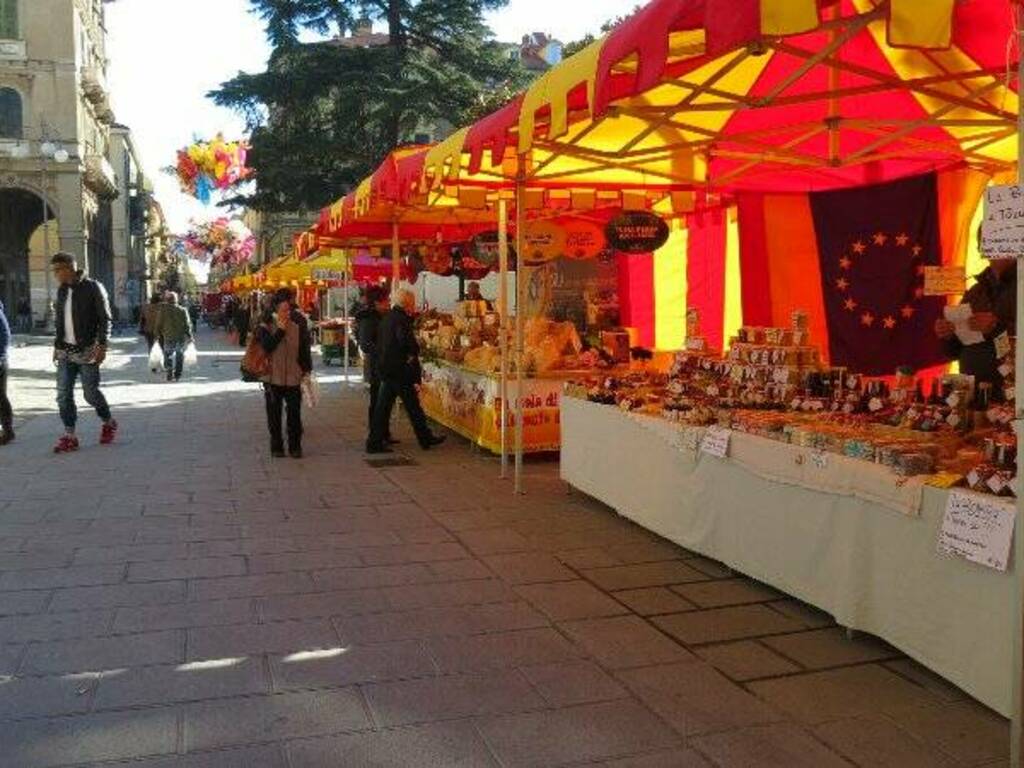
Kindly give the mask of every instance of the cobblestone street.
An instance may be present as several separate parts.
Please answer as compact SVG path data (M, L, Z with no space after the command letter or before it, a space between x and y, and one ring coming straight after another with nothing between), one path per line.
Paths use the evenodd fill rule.
M518 499L498 476L498 463L455 439L430 454L418 451L404 417L396 417L401 461L368 461L363 453L365 402L361 386L343 384L337 369L321 370L324 401L306 416L306 459L270 459L260 390L237 380L239 352L205 332L199 368L178 385L163 384L147 371L144 344L121 338L103 379L121 430L115 446L98 446L99 423L82 408L80 453L54 457L50 448L59 431L47 345L12 349L12 398L19 417L18 441L0 451L0 765L15 767L129 765L138 768L291 768L432 767L775 768L1008 766L1008 723L881 641L860 636L851 641L829 617L722 566L660 540L561 484L556 461L528 462L527 496Z

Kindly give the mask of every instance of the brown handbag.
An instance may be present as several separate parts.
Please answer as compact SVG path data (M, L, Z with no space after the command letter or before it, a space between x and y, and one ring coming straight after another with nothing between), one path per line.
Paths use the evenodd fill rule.
M269 356L258 339L258 333L253 333L248 340L246 350L241 362L240 368L243 382L261 382L270 376L272 369L272 363Z

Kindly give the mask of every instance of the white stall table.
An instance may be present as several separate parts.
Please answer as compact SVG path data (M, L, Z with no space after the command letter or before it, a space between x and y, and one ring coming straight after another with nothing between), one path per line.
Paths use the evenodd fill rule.
M792 477L781 468L812 463L807 450L749 435L737 436L736 458L718 459L698 452L678 427L656 418L633 415L565 395L562 400L562 479L642 526L683 547L722 562L831 614L840 625L877 635L1003 715L1011 715L1011 679L1014 624L1014 576L937 552L937 540L949 492L921 485L894 486L888 493L859 493L856 487L808 486L796 472ZM742 459L755 444L770 451L779 468L766 474Z

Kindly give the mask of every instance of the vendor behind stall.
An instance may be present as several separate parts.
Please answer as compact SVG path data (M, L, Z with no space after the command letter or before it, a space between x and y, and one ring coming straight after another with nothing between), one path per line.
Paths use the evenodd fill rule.
M997 340L1004 334L1014 335L1016 326L1016 285L1017 267L1015 259L997 259L990 261L988 268L978 275L976 283L964 296L960 306L969 305L974 313L969 321L970 329L982 333L985 339L979 343L966 345L957 337L955 325L944 318L936 321L935 332L943 344L948 358L959 362L961 373L974 376L977 383L990 382L997 393L1002 393L1003 377L999 372L1000 358L997 354Z
M465 298L461 304L469 310L464 309L465 316L481 316L493 310L492 303L483 297L479 282L472 281L466 284Z

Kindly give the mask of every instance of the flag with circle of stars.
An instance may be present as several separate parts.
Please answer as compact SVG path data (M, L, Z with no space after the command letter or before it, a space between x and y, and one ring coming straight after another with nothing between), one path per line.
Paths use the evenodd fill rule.
M931 174L885 184L809 195L817 239L832 365L848 367L870 375L891 375L902 365L924 370L945 360L932 328L945 303L943 298L924 296L924 266L941 265L940 227L936 176Z

